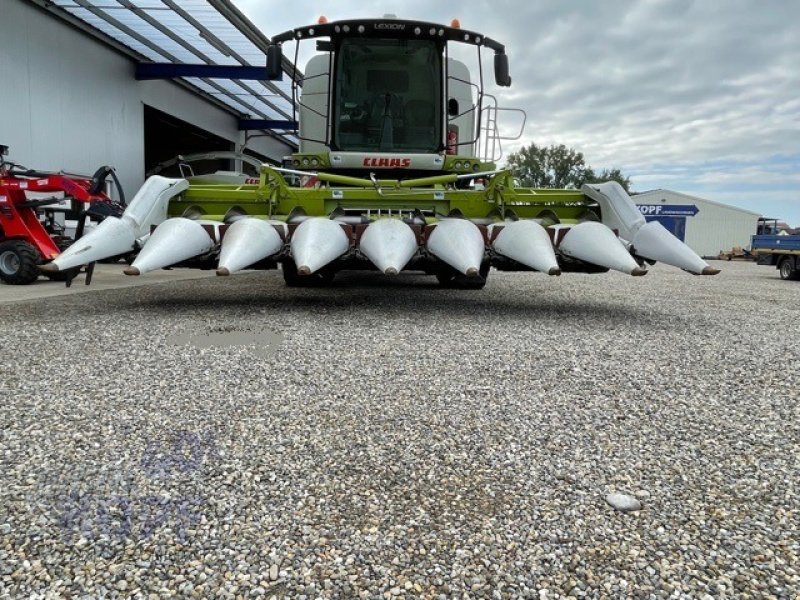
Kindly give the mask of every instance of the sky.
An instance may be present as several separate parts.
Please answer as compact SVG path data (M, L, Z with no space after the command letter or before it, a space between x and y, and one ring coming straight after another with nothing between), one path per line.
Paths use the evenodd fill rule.
M406 0L402 3L373 0L338 0L332 3L296 2L286 11L286 3L273 0L233 0L236 5L268 36L296 27L315 23L322 13L330 20L379 17L391 13L398 17L446 23L457 17L464 29L478 31L505 44L513 80L512 88L494 88L492 80L487 91L496 95L501 106L524 109L528 118L520 141L503 145L507 154L526 144L565 144L583 153L588 164L597 169L618 167L631 179L634 192L665 188L734 205L800 226L800 0L619 0L604 3L593 0L500 0L458 3L429 0ZM484 68L491 69L491 52L485 52ZM476 64L470 52L468 66Z

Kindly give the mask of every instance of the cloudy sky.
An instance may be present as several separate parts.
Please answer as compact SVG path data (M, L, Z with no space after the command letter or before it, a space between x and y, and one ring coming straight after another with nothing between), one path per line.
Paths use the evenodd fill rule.
M499 0L462 3L410 0L401 3L372 0L340 0L331 3L297 2L287 11L286 3L273 0L234 0L235 4L269 36L297 26L312 24L322 12L331 20L396 14L400 17L448 23L456 16L465 28L479 31L504 43L510 58L513 87L498 93L502 105L524 109L529 117L521 143L563 143L582 152L594 168L619 167L632 179L634 191L667 188L739 206L800 226L800 0L650 0L602 2L591 0Z

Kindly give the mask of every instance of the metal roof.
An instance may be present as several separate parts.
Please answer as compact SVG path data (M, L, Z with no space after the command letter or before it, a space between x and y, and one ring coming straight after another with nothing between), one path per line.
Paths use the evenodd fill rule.
M43 8L100 39L138 62L264 67L268 39L237 9L227 0L34 0ZM293 119L290 76L285 76L283 81L266 81L188 77L176 78L179 83L241 118L283 121ZM291 145L297 146L297 138L291 133L271 132Z

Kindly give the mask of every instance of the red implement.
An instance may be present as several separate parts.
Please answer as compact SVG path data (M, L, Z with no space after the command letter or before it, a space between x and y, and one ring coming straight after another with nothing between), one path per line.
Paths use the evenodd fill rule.
M98 220L111 215L119 216L124 209L124 198L121 203L111 199L104 191L106 179L109 175L114 179L121 194L121 190L111 167L102 167L91 177L86 177L56 173L45 173L28 170L3 160L0 164L0 280L12 284L28 284L36 280L40 273L37 265L51 260L82 235L85 221L88 216ZM43 208L65 200L71 201L72 208L60 210L76 214L78 222L75 235L71 237L64 235L65 231L56 224L51 209ZM42 211L50 213L49 218L42 218ZM49 196L41 197L46 194L59 194L59 197ZM31 198L28 194L36 194L36 199Z

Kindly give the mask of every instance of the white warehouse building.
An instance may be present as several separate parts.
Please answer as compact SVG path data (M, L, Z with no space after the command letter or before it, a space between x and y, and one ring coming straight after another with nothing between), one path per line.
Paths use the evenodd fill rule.
M648 221L658 221L702 257L717 257L721 251L728 251L735 247L750 248L751 236L755 234L760 214L706 199L670 190L657 189L634 195L633 200Z
M265 66L266 37L227 0L210 0L206 3L151 2L131 4L93 0L0 0L0 77L7 85L0 99L0 145L9 146L9 160L39 171L62 171L89 175L102 165L113 165L129 199L142 184L146 174L174 156L213 152L247 153L259 161L278 163L297 148L297 138L291 133L274 125L292 118L290 77L278 82L261 80L259 69ZM185 65L200 65L204 70L176 70ZM141 71L149 66L162 69L154 75Z

